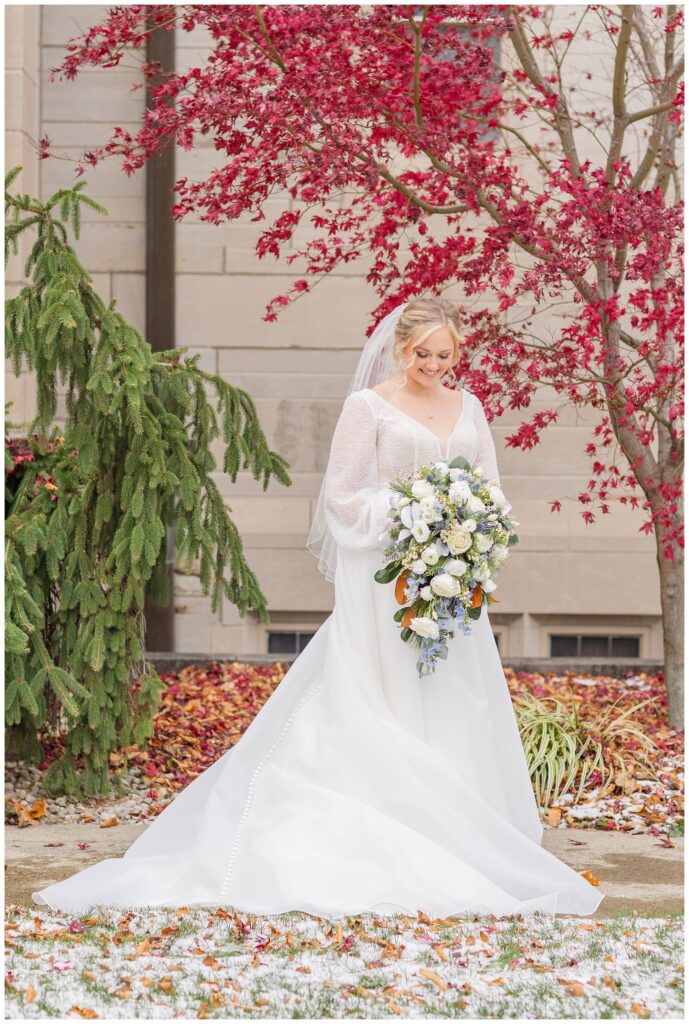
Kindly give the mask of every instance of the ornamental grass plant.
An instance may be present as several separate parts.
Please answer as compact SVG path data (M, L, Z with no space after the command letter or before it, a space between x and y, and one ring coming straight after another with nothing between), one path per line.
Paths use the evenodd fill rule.
M568 707L556 697L539 698L527 692L514 701L516 718L538 804L544 810L571 790L578 781L574 804L578 802L591 775L597 771L601 776L603 789L618 777L623 787L627 777L627 762L631 761L655 778L657 774L643 754L655 748L656 744L629 718L654 698L648 698L612 718L612 714L620 698L602 710L589 722L582 719L574 702ZM624 756L615 748L629 738L638 743L641 753L626 748Z

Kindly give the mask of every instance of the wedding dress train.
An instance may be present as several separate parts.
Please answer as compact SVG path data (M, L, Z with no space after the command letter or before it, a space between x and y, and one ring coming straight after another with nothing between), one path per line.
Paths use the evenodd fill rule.
M37 903L79 913L99 904L124 908L208 904L268 915L295 909L330 918L367 911L452 916L473 912L593 914L604 895L583 876L540 846L543 832L508 689L485 606L470 635L456 634L434 674L419 680L414 649L402 642L392 616L397 607L393 586L377 584L372 575L382 565L379 537L387 514L390 478L422 464L463 453L498 482L495 451L480 401L465 389L463 409L444 450L434 433L366 388L348 397L337 425L330 456L329 516L339 538L334 609L238 742L176 797L119 859L106 859L31 895Z

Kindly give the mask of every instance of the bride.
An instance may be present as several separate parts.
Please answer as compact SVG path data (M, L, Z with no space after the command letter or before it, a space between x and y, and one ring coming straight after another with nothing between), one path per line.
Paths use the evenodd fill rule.
M296 910L330 918L363 912L416 914L419 909L434 917L482 913L593 914L604 895L580 874L540 846L543 831L511 701L485 605L469 636L458 631L434 673L419 679L414 649L400 639L393 585L377 584L373 575L381 566L391 480L422 465L463 455L499 484L494 445L481 402L471 392L446 389L441 378L457 362L460 340L456 309L445 299L421 298L399 306L381 321L365 346L334 432L329 459L307 545L335 589L335 607L238 742L176 797L119 859L106 859L31 895L36 903L80 913L100 904L125 908L211 904L264 915Z

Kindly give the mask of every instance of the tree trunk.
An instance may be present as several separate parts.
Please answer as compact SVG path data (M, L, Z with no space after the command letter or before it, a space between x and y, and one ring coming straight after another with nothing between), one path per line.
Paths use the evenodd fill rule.
M668 719L671 726L683 729L683 671L684 667L683 650L683 630L684 608L683 578L684 550L676 544L674 562L667 559L663 553L658 531L656 531L657 545L657 560L659 569L663 632L665 685L668 699Z

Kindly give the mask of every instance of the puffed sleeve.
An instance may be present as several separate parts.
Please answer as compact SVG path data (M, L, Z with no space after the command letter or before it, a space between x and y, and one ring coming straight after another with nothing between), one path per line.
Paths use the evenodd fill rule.
M376 446L377 420L371 407L362 392L354 392L346 398L333 435L324 484L324 505L326 521L336 543L347 548L384 547L379 538L384 529L388 514L390 496L394 493L387 483L379 484Z
M477 396L473 395L474 409L474 421L478 437L478 445L473 467L482 467L484 476L489 480L500 485L500 478L497 464L496 451L489 423L488 423L482 403Z

